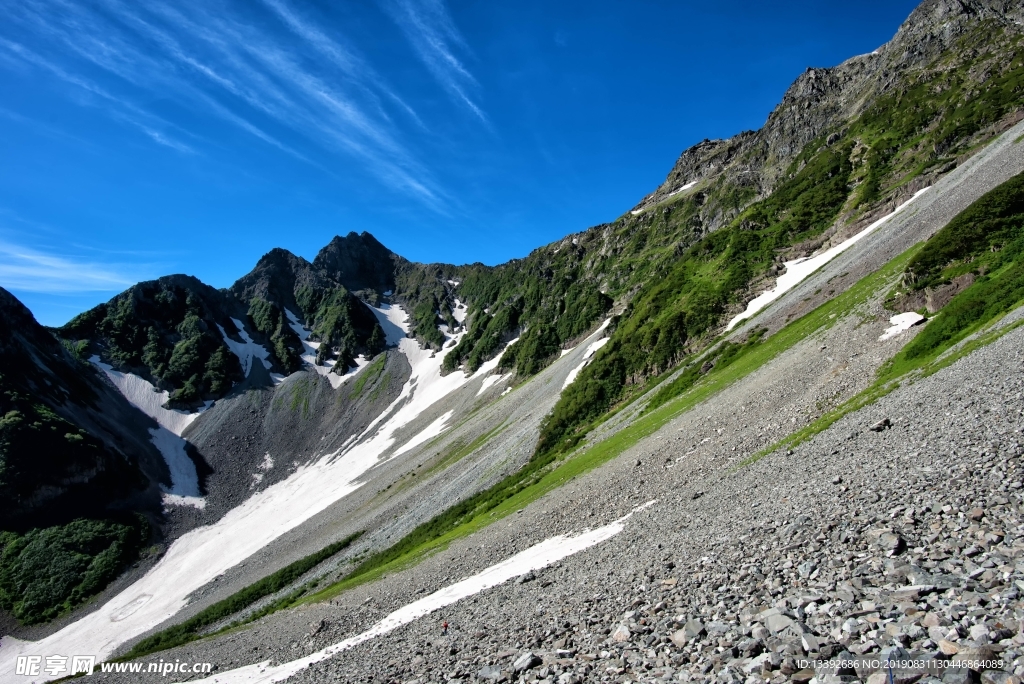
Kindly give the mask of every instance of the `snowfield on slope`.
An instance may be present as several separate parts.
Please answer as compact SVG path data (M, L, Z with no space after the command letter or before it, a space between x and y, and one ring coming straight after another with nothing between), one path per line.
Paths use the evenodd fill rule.
M923 188L889 214L876 221L860 232L841 243L815 256L798 259L784 264L786 270L777 280L774 288L761 294L749 302L745 311L734 317L726 327L726 331L732 330L738 323L753 316L780 297L827 263L873 232L902 211L929 188Z
M624 530L626 521L636 513L654 505L657 501L649 501L608 525L574 535L561 535L549 538L511 557L480 572L394 611L368 630L303 658L273 666L270 660L221 673L201 680L197 684L269 684L285 680L311 665L329 658L333 655L390 632L428 614L532 571L540 570L561 560L612 538Z
M890 318L890 327L886 329L878 339L884 341L895 337L904 331L926 320L924 316L916 312L911 311L895 315Z
M148 381L131 373L124 373L113 369L113 367L101 361L99 356L94 355L89 360L92 364L101 369L127 400L162 426L174 434L180 436L186 427L197 418L200 412L192 413L175 409L167 409L163 406L169 399L169 393L158 389Z
M429 349L421 349L415 339L407 337L407 315L398 305L374 309L391 343L396 342L412 367L411 376L396 399L354 442L332 453L325 453L309 465L299 467L291 476L253 495L214 524L192 530L175 541L161 560L145 575L95 611L38 642L14 642L0 654L0 671L14 671L16 656L31 652L95 654L100 660L108 658L118 646L150 630L176 614L186 605L190 594L284 534L362 486L358 479L396 445L395 433L436 403L475 378L486 376L497 366L498 357L482 365L471 378L458 371L442 377L439 370L446 352L434 353ZM430 427L440 429L445 421L435 421Z
M131 373L123 373L102 362L95 354L89 360L92 364L101 369L127 400L158 423L159 427L149 429L152 443L160 452L167 464L171 480L170 488L165 487L164 503L170 505L185 505L201 508L205 508L205 501L200 495L197 471L194 464L185 451L187 442L180 435L200 414L211 402L198 412L192 413L162 407L169 399L169 392L159 390L145 379Z
M247 332L242 322L235 318L231 318L243 342L239 343L229 338L223 327L217 324L223 340L228 347L238 358L243 368L243 376L248 378L254 359L259 359L265 368L269 370L271 366L269 359L269 351L263 346L255 342Z

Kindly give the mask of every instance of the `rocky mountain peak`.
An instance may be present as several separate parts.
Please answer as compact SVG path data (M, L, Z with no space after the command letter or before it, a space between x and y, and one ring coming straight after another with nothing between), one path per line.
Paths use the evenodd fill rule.
M359 233L351 232L344 237L336 235L317 255L313 262L313 268L320 270L352 291L371 289L383 292L395 289L395 267L402 260L368 232Z

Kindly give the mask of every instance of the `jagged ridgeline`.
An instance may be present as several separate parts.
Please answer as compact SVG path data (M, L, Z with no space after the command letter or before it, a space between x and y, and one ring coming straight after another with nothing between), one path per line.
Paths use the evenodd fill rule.
M220 398L246 378L238 356L232 352L229 342L240 346L252 341L269 351L266 371L288 374L300 369L303 346L299 334L304 326L311 331L309 339L320 342L315 362L332 365L335 372L343 373L355 365L355 356L373 357L386 347L386 335L365 303L378 304L383 293L394 289L394 256L368 234L351 234L330 243L312 263L278 248L261 258L254 270L225 290L213 289L191 276L175 275L141 283L83 314L57 330L85 359L94 354L117 369L132 372L169 391L171 406L191 408L206 400ZM262 375L261 367L254 364L250 371Z
M273 372L288 373L300 368L301 343L294 329L299 319L322 344L316 358L343 373L359 355L370 357L384 349L384 331L364 304L399 303L409 313L412 332L422 344L439 350L445 339L438 326L458 329L464 312L466 333L444 359L444 371L473 371L516 339L498 366L528 378L613 312L611 339L559 401L540 438L541 451L574 444L590 422L705 347L737 311L782 268L782 263L852 234L946 172L1020 116L1023 79L1019 31L1006 10L978 2L967 11L939 2L922 5L887 46L829 69L810 69L798 78L761 130L718 141L705 141L684 152L662 186L618 220L568 237L498 267L411 264L366 233L337 237L310 262L279 249L265 255L253 271L222 292L180 276L142 284L74 320L60 332L117 366L140 374L172 392L172 401L188 405L222 395L242 374L219 329L236 341L245 333L269 350Z

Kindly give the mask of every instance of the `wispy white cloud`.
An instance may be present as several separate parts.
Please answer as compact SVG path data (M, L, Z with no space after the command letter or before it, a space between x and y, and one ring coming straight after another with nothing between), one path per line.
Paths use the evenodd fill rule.
M467 107L483 121L487 123L487 118L482 110L473 100L467 91L478 87L477 81L456 55L456 48L468 51L466 43L451 19L443 0L385 0L385 7L401 29L420 59L439 83L458 101Z
M152 275L150 267L136 263L126 264L106 262L100 263L73 255L46 252L0 239L0 286L10 290L53 294L87 292L116 292Z
M66 83L74 86L82 92L102 101L108 106L108 111L111 116L140 130L156 143L190 154L195 153L194 148L166 133L166 129L173 127L170 123L146 111L124 98L116 96L93 81L70 73L56 64L18 43L0 38L0 49L28 64L42 68Z
M44 71L89 97L113 117L140 130L155 143L190 154L220 144L207 129L194 130L153 103L168 102L222 122L328 173L341 166L339 156L355 159L393 190L403 191L442 212L449 200L396 121L411 121L421 130L425 127L415 111L343 36L295 9L287 0L262 0L262 5L247 5L245 14L218 3L157 1L142 4L113 0L79 3L68 0L23 0L11 14L17 34L0 28L0 58L11 55ZM441 40L440 50L457 37L440 4L439 11L419 20ZM482 117L480 110L463 94L463 99Z

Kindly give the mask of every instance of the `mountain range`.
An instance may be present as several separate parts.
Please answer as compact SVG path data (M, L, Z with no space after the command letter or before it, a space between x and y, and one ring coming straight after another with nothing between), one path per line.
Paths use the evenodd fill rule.
M499 266L412 263L366 232L334 237L311 261L274 247L229 288L217 289L180 273L140 283L55 329L42 328L16 298L0 289L0 490L9 504L0 511L1 682L18 655L79 651L126 663L156 658L217 662L219 681L503 679L513 681L653 680L782 681L875 676L868 672L808 672L785 659L875 654L894 645L920 653L942 649L950 678L1008 684L1024 673L1019 660L965 674L951 665L957 653L1021 654L1019 595L1021 418L1019 317L1024 298L1024 7L1004 0L924 0L886 45L834 67L809 69L796 79L762 128L684 150L663 184L613 221L572 234ZM947 518L958 514L975 546L941 547ZM450 609L457 632L439 636L424 615ZM907 486L870 484L895 461ZM916 474L951 462L951 487ZM978 468L1000 471L1001 480L959 487ZM999 412L981 419L963 389ZM918 604L896 617L899 591ZM933 420L942 400L949 420Z

